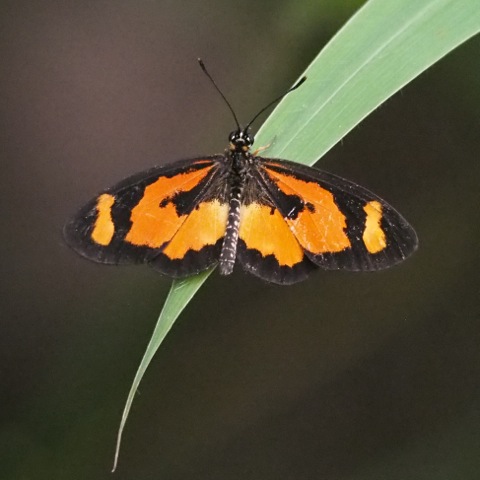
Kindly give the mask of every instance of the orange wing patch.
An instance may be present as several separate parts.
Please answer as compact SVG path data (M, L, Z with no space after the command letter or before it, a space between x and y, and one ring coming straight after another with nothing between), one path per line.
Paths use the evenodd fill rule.
M352 246L345 232L347 225L345 216L334 202L333 194L316 183L302 180L265 168L269 175L283 193L300 197L307 204L311 205L298 213L295 218L285 220L303 248L316 255L324 253L333 253L342 251Z
M171 259L182 259L189 250L200 251L204 246L213 245L224 236L226 228L228 212L228 205L221 203L217 200L200 203L198 207L192 211L171 241L163 251L164 254Z
M97 211L97 215L91 235L91 239L96 243L103 246L108 246L110 243L113 237L115 229L111 214L111 209L115 201L115 197L109 194L103 194L98 197L96 207Z
M151 248L159 248L171 239L186 219L187 215L178 216L175 206L170 202L162 203L177 192L191 190L208 174L212 167L207 167L200 170L178 174L170 178L162 176L155 182L146 187L142 200L131 210L131 227L125 238L127 242L137 246L147 246Z
M239 237L245 242L247 249L256 249L265 257L269 255L273 255L280 266L286 266L291 267L296 264L302 262L304 258L304 254L302 249L295 237L278 210L268 206L254 203L242 206L240 212L240 220Z
M377 201L370 201L363 208L366 214L365 228L362 239L369 253L377 253L387 247L385 232L382 229L380 224L382 217L382 205Z

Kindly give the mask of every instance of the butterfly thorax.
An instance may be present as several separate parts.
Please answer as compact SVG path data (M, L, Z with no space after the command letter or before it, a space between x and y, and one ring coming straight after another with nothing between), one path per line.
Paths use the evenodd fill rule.
M229 137L229 148L226 152L230 165L230 170L228 176L228 216L225 235L223 241L219 261L219 270L222 275L227 275L232 273L237 253L237 248L239 233L241 209L244 197L244 193L250 174L250 170L249 166L251 162L250 146L253 144L253 136L249 134L247 130L238 130L231 133Z

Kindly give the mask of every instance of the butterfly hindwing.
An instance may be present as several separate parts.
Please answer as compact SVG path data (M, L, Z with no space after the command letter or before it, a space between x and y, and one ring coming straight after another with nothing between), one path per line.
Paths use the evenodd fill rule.
M128 178L112 188L105 191L86 204L65 226L64 233L67 243L80 254L96 262L114 264L151 262L153 266L162 272L174 276L184 276L194 274L209 267L218 259L219 239L223 236L226 216L225 185L222 179L222 155L179 162L162 167L157 167Z
M267 281L279 284L291 284L305 279L314 266L305 254L301 246L267 191L255 175L249 179L245 189L243 203L240 209L239 238L237 253L238 260L247 271Z
M413 229L399 213L383 200L366 189L340 177L312 168L288 161L256 157L256 175L291 231L301 246L305 254L314 264L327 269L376 270L388 267L401 261L413 252L417 246L417 238Z
M219 258L227 221L228 211L228 204L224 201L224 197L215 196L202 199L181 226L171 240L165 247L149 264L162 273L172 277L179 278L198 273L216 264Z

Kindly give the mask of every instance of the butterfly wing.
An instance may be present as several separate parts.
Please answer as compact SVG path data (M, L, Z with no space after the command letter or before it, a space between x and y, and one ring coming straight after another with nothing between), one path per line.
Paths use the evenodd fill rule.
M366 189L340 177L312 168L288 161L255 157L255 176L273 205L272 215L283 219L287 225L308 259L314 264L327 269L376 270L386 268L403 260L417 248L418 242L415 232L405 219L385 201Z
M305 279L315 267L306 255L302 247L285 221L272 196L264 185L261 177L253 171L253 175L245 186L243 203L240 208L239 237L237 252L237 258L245 270L269 282L280 284L291 284Z
M220 241L224 234L227 212L224 183L222 179L223 161L222 155L178 162L134 175L102 193L86 204L65 226L64 233L67 244L83 256L96 262L111 264L140 263L148 262L161 272L173 276L187 276L203 270L214 264L218 257Z

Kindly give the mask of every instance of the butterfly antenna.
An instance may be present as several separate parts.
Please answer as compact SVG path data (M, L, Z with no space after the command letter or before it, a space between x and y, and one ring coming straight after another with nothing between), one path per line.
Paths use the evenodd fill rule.
M198 62L203 71L209 79L215 88L221 96L227 105L231 112L233 116L239 131L241 131L242 130L236 115L231 105L214 80L207 70L205 65L202 60L198 57Z
M300 87L306 80L307 78L308 77L304 76L292 87L286 92L277 98L272 101L266 106L259 111L247 125L244 130L247 131L256 119L265 111L273 105L278 102L288 94L293 91Z

